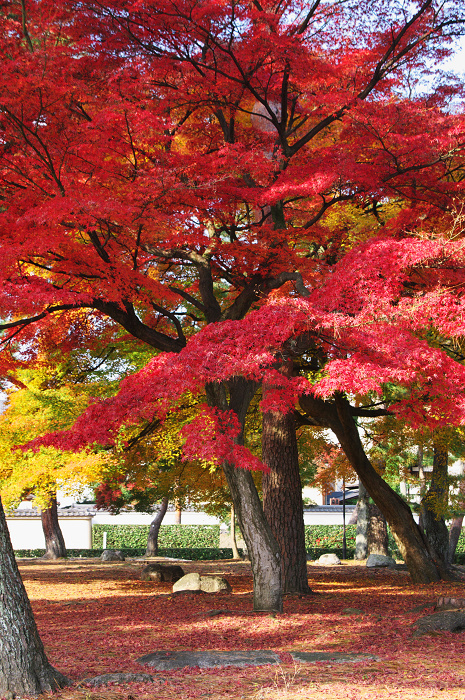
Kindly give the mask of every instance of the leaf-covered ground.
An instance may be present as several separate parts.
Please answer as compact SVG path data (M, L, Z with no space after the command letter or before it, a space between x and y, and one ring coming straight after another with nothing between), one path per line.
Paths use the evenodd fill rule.
M465 633L437 633L431 636L413 637L410 624L432 610L439 595L465 596L464 584L412 585L406 571L367 570L364 566L351 564L328 568L309 565L309 576L315 595L304 597L286 597L283 614L252 613L252 582L249 563L211 562L182 564L186 572L221 573L232 583L232 593L171 595L171 584L140 581L141 564L133 561L113 564L87 560L60 562L22 562L20 566L50 662L76 682L99 674L118 672L146 672L155 676L155 683L100 686L74 686L56 694L57 700L136 700L185 698L279 700L326 698L333 700L404 698L465 700ZM244 669L230 668L210 670L194 669L158 672L135 664L135 659L158 650L230 650L270 649L281 655L282 665ZM380 661L351 664L322 663L295 666L288 651L375 652Z

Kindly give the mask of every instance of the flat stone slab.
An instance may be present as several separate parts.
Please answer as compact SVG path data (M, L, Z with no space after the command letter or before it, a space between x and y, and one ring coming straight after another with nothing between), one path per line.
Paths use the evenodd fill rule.
M150 675L146 674L122 673L112 673L108 674L105 674L91 678L85 679L79 683L89 685L96 687L112 683L118 684L133 683L143 683L154 682L154 678Z
M163 671L190 667L213 668L232 666L238 667L272 665L281 663L277 654L269 650L259 650L257 651L180 651L176 652L164 651L158 651L137 659L136 663L149 666L157 670Z
M290 652L292 658L294 662L303 663L332 662L330 663L355 663L360 662L379 661L378 657L372 654L364 653L325 652Z

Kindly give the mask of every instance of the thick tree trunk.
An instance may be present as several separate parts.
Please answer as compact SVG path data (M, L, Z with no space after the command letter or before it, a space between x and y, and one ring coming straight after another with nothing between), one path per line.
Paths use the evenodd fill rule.
M303 515L302 485L300 475L295 421L293 413L284 414L280 412L271 411L263 414L262 433L262 460L270 469L269 473L264 473L262 478L263 500L263 510L280 550L284 593L307 594L311 592L308 583L307 560L305 542L305 531ZM266 397L267 388L264 384L262 394Z
M448 565L449 559L449 535L444 516L448 503L448 450L442 445L434 444L433 469L429 489L421 500L420 509L421 522L425 535L438 556Z
M254 585L253 606L255 611L282 611L282 587L280 557L278 546L264 515L260 499L250 472L244 469L236 468L226 461L222 465L230 489L239 525L248 550L252 569ZM251 400L256 388L251 382L238 378L228 383L230 400L228 405L224 384L208 384L206 390L209 404L223 410L232 409L236 414L242 426ZM243 433L236 438L239 444L243 439Z
M375 470L365 454L358 431L351 414L349 402L341 395L337 395L333 403L305 395L300 398L301 407L312 417L316 424L331 428L336 435L348 459L375 503L380 508L390 527L414 583L430 583L443 579L450 580L454 575L433 549L415 522L409 507L400 496L396 494Z
M46 549L43 558L52 560L67 557L65 542L58 519L56 494L51 498L49 507L41 510L41 521L45 539Z
M45 654L42 642L39 636L29 601L16 564L2 505L0 499L0 697L11 696L37 695L71 684L69 680L51 666Z
M368 554L377 554L385 556L389 556L388 532L386 520L378 507L374 504L369 504L368 549Z
M157 556L158 552L158 538L161 524L166 513L168 505L168 497L166 496L162 498L160 507L150 525L147 542L145 557Z
M359 487L359 496L357 504L357 516L356 539L356 545L354 559L357 560L362 560L367 558L368 554L368 539L369 517L368 509L369 501L369 495L362 482L360 480Z

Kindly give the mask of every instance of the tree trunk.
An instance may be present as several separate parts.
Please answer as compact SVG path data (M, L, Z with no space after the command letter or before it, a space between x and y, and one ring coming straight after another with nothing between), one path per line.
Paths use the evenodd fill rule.
M364 451L357 428L351 414L349 402L341 395L336 396L334 402L324 401L309 395L303 395L300 400L301 406L312 418L316 424L331 428L336 435L344 452L373 500L380 509L387 521L410 573L413 583L431 583L443 579L448 580L455 578L448 565L439 557L414 521L410 508L400 496L393 491L372 466Z
M182 513L182 509L180 503L176 498L174 502L175 510L175 524L181 524Z
M233 555L233 559L240 559L240 556L237 545L236 532L236 522L235 524L236 517L234 505L231 505L230 518L231 516L231 525L230 530L231 546Z
M279 550L270 528L265 518L257 491L250 472L242 469L237 469L228 463L224 463L223 467L232 495L240 528L246 544L251 563L254 584L253 601L253 607L255 611L282 611L282 586Z
M253 605L255 611L282 611L282 588L280 558L278 546L264 515L260 499L250 472L240 468L236 468L226 460L222 465L229 486L239 525L250 556L254 584ZM209 404L222 410L232 409L236 414L243 428L245 417L251 400L255 392L255 384L240 378L228 382L230 400L228 405L225 384L207 384L206 391ZM236 439L239 445L243 443L243 431Z
M284 414L280 412L271 411L263 414L262 431L262 460L270 469L269 473L264 473L262 478L263 500L263 510L280 550L284 593L311 594L308 583L307 558L305 543L305 531L303 515L302 485L300 475L295 420L292 412ZM268 388L264 384L263 393L265 399ZM290 373L293 367L290 363L286 373Z
M41 521L45 539L46 549L43 558L54 560L59 558L63 558L67 556L65 543L58 519L56 494L51 497L49 508L41 510Z
M433 469L429 489L423 497L420 506L421 523L426 537L437 554L444 562L449 563L449 535L444 516L448 503L448 449L441 445L434 444Z
M368 511L369 499L369 495L362 482L360 480L359 487L359 496L357 504L357 516L356 539L356 545L354 559L357 560L363 560L367 558L368 554L368 539L369 517Z
M145 557L157 556L158 552L158 538L161 524L166 513L168 505L168 497L166 496L162 498L160 507L150 525L147 542Z
M2 505L0 499L0 697L12 696L36 695L69 685L70 681L50 665L45 653L42 642L39 636L31 607L15 560Z
M373 554L377 554L385 556L389 556L389 546L387 525L386 520L378 507L374 504L370 504L368 509L369 515L368 542L368 555Z
M462 515L453 519L450 527L449 536L448 564L453 564L455 558L455 554L462 528L464 516Z

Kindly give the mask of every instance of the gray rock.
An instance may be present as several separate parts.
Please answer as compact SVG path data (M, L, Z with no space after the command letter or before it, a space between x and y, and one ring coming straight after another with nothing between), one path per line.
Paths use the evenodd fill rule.
M162 581L169 582L176 582L184 576L184 571L181 566L177 565L162 564L158 563L152 563L154 564L149 564L143 568L140 576L141 580L158 582Z
M110 673L83 680L80 684L87 684L95 687L111 683L123 684L124 683L143 683L152 682L155 680L151 675L142 673Z
M375 661L379 660L377 656L369 653L355 653L333 652L291 652L291 656L295 662L304 663L330 662L335 663L354 663L366 661Z
M173 592L188 591L201 591L200 578L200 574L194 572L185 575L173 584Z
M379 554L370 554L365 565L369 568L386 567L392 567L396 566L396 561L391 557Z
M122 554L121 550L116 550L106 549L108 550L104 550L101 556L101 560L104 561L124 561L125 559L124 555Z
M258 651L184 651L177 652L161 651L150 654L140 658L136 663L153 667L154 669L163 671L189 667L212 668L220 668L230 666L242 667L251 666L272 665L280 663L280 659L275 652L267 650L260 650Z
M465 630L465 612L458 610L447 610L449 611L438 612L421 618L410 626L415 629L412 635L416 637L438 631L442 631L461 632Z
M200 576L200 587L201 591L208 593L214 593L222 591L231 592L232 588L228 581L224 578L219 576L210 575L206 576Z
M317 564L324 566L331 566L340 565L341 561L337 555L333 553L327 553L329 554L324 554L319 557Z

